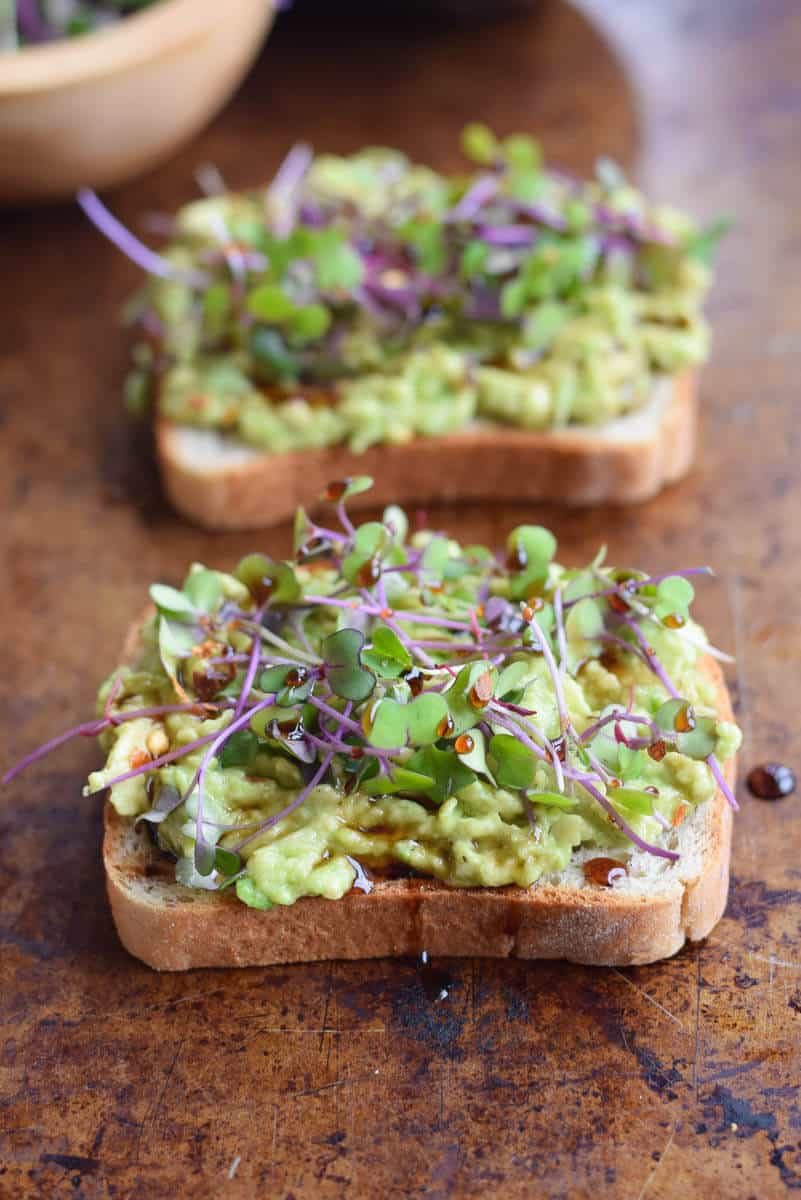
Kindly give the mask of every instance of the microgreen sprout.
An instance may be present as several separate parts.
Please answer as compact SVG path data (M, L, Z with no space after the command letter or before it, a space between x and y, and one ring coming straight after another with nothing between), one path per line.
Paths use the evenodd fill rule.
M470 421L475 404L489 421L523 424L519 401L490 400L490 386L474 389L475 370L515 372L551 362L559 367L544 423L609 419L609 412L579 412L574 354L565 359L559 348L584 337L588 318L597 326L599 342L614 341L643 363L642 371L616 387L631 405L652 375L700 362L707 350L701 309L708 282L707 265L725 225L699 229L689 219L650 205L609 162L584 183L544 166L538 142L524 134L500 138L484 125L472 124L464 131L463 150L475 168L473 175L445 175L412 163L396 150L367 150L346 159L314 154L307 144L292 146L271 182L258 191L228 192L219 174L204 168L200 180L206 196L176 213L163 254L146 245L119 221L93 192L81 189L76 200L96 227L151 278L130 313L143 332L128 390L130 403L140 406L178 371L186 381L170 391L169 419L215 424L259 445L274 445L255 432L261 422L240 418L243 395L279 409L294 398L357 386L364 373L394 376L433 346L448 349L447 385L462 397L455 409ZM355 450L388 437L396 422L374 430L359 409L345 431L333 420L325 439L350 441ZM210 405L204 396L224 386L226 404ZM664 295L664 304L648 305L653 294ZM538 547L531 547L532 569L536 569ZM521 596L530 579L518 579ZM188 383L185 366L196 373Z
M683 639L694 592L685 572L663 576L616 572L597 561L587 569L568 570L554 564L555 541L547 531L528 525L512 531L503 557L456 543L433 531L420 531L408 545L397 533L409 529L404 515L389 509L383 519L355 526L346 511L347 498L369 488L371 480L360 478L331 484L326 494L339 529L319 524L305 513L297 520L294 558L282 562L252 553L228 577L195 565L181 588L156 583L150 593L156 612L152 636L165 681L159 703L137 704L124 668L107 685L99 717L56 737L6 772L4 783L74 736L120 735L127 722L140 721L151 729L180 716L198 722L175 744L164 737L97 778L91 791L144 777L157 785L144 818L158 829L182 803L193 815L193 869L206 887L248 892L243 857L324 783L375 798L409 797L435 807L479 781L519 796L522 816L539 839L538 813L596 805L601 818L638 849L673 862L678 853L645 833L672 829L648 788L637 783L645 760L660 761L671 750L707 766L715 782L737 807L716 757L718 722L696 709L675 685L653 645ZM263 755L292 764L303 782L279 811L237 824L219 819L207 804L207 779L212 768L250 773ZM638 703L631 683L626 706L611 704L581 728L567 701L587 662L609 656L648 677L658 698ZM159 776L160 770L192 755L193 774L182 794ZM538 717L544 688L555 723ZM368 892L369 880L354 858L356 886ZM308 555L313 546L325 546L323 555Z

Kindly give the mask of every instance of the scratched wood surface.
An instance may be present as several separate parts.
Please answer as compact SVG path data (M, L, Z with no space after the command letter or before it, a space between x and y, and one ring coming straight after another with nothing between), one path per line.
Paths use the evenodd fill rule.
M433 1004L415 962L374 962L156 976L120 950L104 900L98 804L80 793L96 749L83 741L67 747L3 794L0 810L0 1195L11 1197L368 1197L647 1198L714 1196L770 1199L801 1190L801 828L798 796L770 806L741 794L728 913L710 939L662 965L621 971L486 960L442 963L453 981L447 1000ZM611 560L653 567L713 562L720 576L701 596L702 617L739 660L733 686L746 736L744 767L772 757L801 767L795 695L800 685L801 491L798 402L801 361L801 6L791 0L631 0L571 7L545 0L534 10L492 27L375 26L375 16L304 31L300 11L283 21L240 96L207 133L162 172L116 192L112 203L128 222L189 197L194 165L212 159L234 186L263 178L295 137L345 151L370 140L396 143L446 166L455 162L455 133L466 119L480 114L502 129L539 129L550 156L584 170L601 151L617 156L653 189L709 217L732 212L737 227L724 246L714 300L715 358L703 378L703 455L687 484L637 511L570 515L550 508L524 515L552 523L566 561L581 562L606 540ZM90 713L96 684L114 663L121 636L152 578L176 579L192 557L227 565L247 548L246 537L201 535L172 516L159 496L145 443L119 419L118 394L126 351L114 319L138 275L67 207L2 213L0 358L3 760ZM494 543L524 512L474 508L432 517ZM284 528L258 539L273 554L289 545Z

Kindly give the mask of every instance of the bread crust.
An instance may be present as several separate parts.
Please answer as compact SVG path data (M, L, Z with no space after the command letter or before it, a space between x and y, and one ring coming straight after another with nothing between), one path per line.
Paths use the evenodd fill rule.
M379 445L357 455L343 446L271 455L211 433L176 425L161 418L156 420L156 447L166 491L176 509L199 526L215 530L259 528L291 517L298 506L312 507L331 480L364 473L374 478L374 488L366 495L352 498L352 506L477 500L516 501L556 500L569 505L626 504L644 501L687 473L694 458L697 428L697 382L695 372L659 380L645 410L600 427L574 427L546 432L530 432L496 426L461 431L439 437L418 438L404 445ZM221 452L227 445L230 452L215 454L215 437Z
M264 912L248 908L231 895L200 891L175 884L171 861L153 846L145 828L117 814L110 801L106 802L103 853L109 899L120 940L130 953L157 970L277 964L285 962L420 955L425 949L430 955L563 959L586 964L619 966L652 962L675 954L687 940L698 941L708 934L724 913L728 891L732 814L721 789L686 821L701 846L697 872L685 881L673 876L663 890L638 895L599 887L539 883L528 889L519 887L457 889L433 879L377 879L369 896L354 890L339 900L308 898ZM706 656L699 667L715 684L719 717L732 720L730 698L718 663ZM734 785L735 761L724 766L727 783Z

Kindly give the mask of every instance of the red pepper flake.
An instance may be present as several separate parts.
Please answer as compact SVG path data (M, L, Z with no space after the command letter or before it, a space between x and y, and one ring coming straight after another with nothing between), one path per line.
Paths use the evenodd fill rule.
M682 823L690 809L689 805L683 803L678 806L673 815L671 823L673 827L677 827Z
M148 752L140 748L135 748L129 756L129 764L131 769L137 769L152 761Z

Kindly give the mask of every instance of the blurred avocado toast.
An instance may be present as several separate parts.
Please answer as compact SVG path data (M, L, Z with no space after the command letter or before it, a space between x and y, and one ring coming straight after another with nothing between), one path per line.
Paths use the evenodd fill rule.
M734 759L740 740L714 650L689 612L696 569L660 576L606 566L602 552L584 569L559 566L551 533L536 525L512 530L502 555L424 529L410 535L405 512L393 505L380 520L353 526L346 505L369 490L371 480L351 477L328 487L336 518L322 526L297 513L294 558L281 562L251 553L229 574L194 564L180 590L157 583L151 589L152 609L130 634L122 665L100 689L97 719L57 737L8 771L5 782L73 734L99 735L108 761L88 779L87 793L108 792L104 856L110 900L121 939L131 952L158 969L421 953L558 957L602 965L652 961L706 935L722 914L727 895Z
M707 358L709 337L701 309L710 283L710 259L724 222L700 229L680 212L651 204L605 159L588 182L543 166L538 144L523 134L499 139L482 124L467 127L462 142L474 170L447 176L389 149L367 149L348 157L318 155L296 145L266 189L230 193L213 174L207 184L216 193L184 206L169 222L169 242L161 255L142 245L87 191L78 198L95 223L150 274L149 282L128 310L141 334L126 392L131 406L155 410L158 450L167 489L180 511L208 527L254 527L290 515L297 503L310 503L334 474L373 473L378 502L483 496L562 499L574 503L641 500L689 469L695 440L694 370Z

